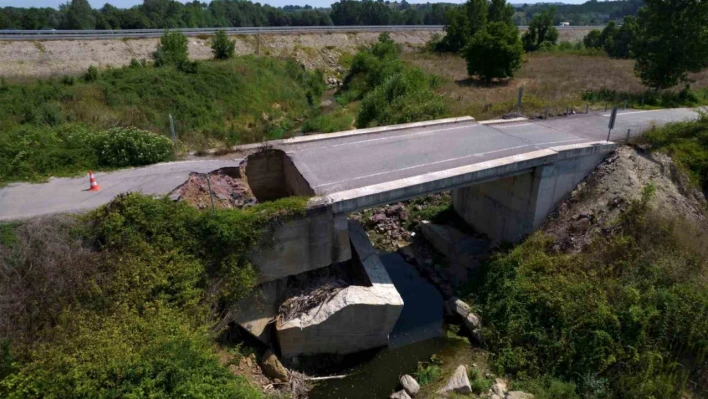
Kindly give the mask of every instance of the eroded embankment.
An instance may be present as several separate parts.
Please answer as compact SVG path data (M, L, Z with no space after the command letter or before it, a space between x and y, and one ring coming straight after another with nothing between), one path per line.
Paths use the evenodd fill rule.
M143 39L91 40L62 40L37 42L29 41L0 41L0 76L9 78L16 77L43 77L82 73L91 65L101 68L126 66L130 64L131 59L151 60L160 38L145 38ZM358 47L376 42L379 32L360 32L355 33L286 34L257 36L241 35L231 37L236 43L236 55L260 54L265 56L286 57L293 57L310 69L318 68L334 72L340 67L339 57L344 53L354 53ZM409 48L423 46L435 32L427 31L391 32L391 38ZM211 59L213 55L210 45L210 38L188 37L190 59L196 60Z

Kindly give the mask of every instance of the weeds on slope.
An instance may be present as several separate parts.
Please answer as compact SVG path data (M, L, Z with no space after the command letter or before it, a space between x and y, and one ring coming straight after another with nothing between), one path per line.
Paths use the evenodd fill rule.
M565 254L554 249L554 239L539 232L509 253L499 256L488 266L481 288L472 295L485 322L484 337L492 353L493 363L499 372L513 374L520 380L542 378L526 384L540 389L569 390L568 386L549 380L549 384L542 383L544 376L552 376L576 384L578 396L592 398L678 398L685 389L687 381L705 372L708 347L708 227L698 227L681 220L667 218L649 206L653 190L648 186L642 199L633 203L606 235L596 237L594 245L579 254Z
M249 293L258 275L248 260L249 250L261 244L262 231L305 211L306 198L292 198L261 204L245 210L220 210L204 213L185 204L128 193L84 217L66 216L34 220L10 226L2 225L0 239L0 351L0 396L4 398L90 398L108 397L261 398L261 394L241 378L233 375L216 360L214 336L210 331L224 309Z

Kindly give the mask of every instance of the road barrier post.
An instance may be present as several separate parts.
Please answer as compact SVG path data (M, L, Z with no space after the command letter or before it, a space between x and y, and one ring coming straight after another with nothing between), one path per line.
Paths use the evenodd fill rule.
M584 113L588 114L589 112L589 104L586 104L586 112Z
M612 129L614 128L617 115L618 106L614 106L612 112L609 123L608 128L609 128L606 142L609 142Z
M178 144L177 143L177 137L174 124L173 116L170 114L169 113L170 128L174 145Z
M630 137L631 129L629 129L627 130L626 143L628 143L630 139Z
M210 181L209 174L207 173L205 174L208 185L208 187L210 198L212 210L212 212L215 212L215 207L214 203L213 194Z

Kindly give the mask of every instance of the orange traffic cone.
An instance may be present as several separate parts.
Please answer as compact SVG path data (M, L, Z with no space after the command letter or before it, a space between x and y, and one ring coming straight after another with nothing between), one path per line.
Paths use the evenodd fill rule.
M100 188L96 181L94 173L91 170L89 173L90 183L90 187L88 191L98 191L101 189Z

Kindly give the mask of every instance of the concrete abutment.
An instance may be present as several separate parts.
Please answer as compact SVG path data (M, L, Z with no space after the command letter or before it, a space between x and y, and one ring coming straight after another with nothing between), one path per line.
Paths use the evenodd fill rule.
M592 146L569 146L557 148L558 156L550 163L534 167L529 172L520 174L453 190L453 205L455 210L471 227L497 241L517 242L537 230L559 202L565 197L606 158L613 149L614 145Z

